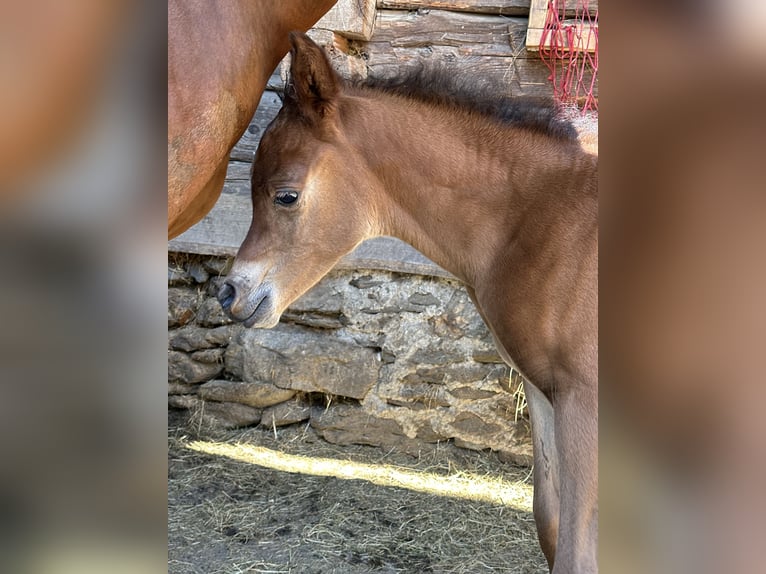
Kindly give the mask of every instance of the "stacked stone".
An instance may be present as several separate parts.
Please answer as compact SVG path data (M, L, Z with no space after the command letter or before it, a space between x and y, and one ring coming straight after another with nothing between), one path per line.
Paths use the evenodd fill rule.
M474 449L493 449L519 463L530 463L531 451L526 422L515 418L516 401L508 388L509 370L496 352L489 333L460 283L441 278L376 271L334 271L287 310L278 326L270 330L248 329L229 321L214 296L229 262L224 258L171 254L169 262L169 406L190 409L211 423L231 428L258 424L269 427L308 422L325 440L340 444L370 444L417 454L425 444L453 439L457 445Z

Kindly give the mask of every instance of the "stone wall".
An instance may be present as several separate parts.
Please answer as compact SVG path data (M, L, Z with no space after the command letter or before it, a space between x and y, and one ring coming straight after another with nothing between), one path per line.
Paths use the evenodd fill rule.
M459 447L496 450L513 462L531 463L531 450L527 423L522 417L515 423L516 399L513 392L520 381L500 359L487 330L462 286L454 280L373 270L334 271L288 309L276 329L246 329L225 317L214 295L230 261L225 258L170 253L169 260L168 354L169 406L189 409L207 423L226 426L309 424L326 440L341 444L360 443L400 449L416 455L426 444L453 439Z

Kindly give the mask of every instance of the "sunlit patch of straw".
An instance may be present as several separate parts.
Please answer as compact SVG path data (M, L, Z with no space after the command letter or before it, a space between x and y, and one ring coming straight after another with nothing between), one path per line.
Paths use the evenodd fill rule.
M461 473L444 475L408 470L388 465L370 464L326 458L318 458L287 454L267 448L248 445L201 441L187 443L186 448L199 452L224 457L286 472L332 477L349 480L365 480L377 485L404 488L419 492L449 497L469 499L512 507L519 510L532 512L532 487L523 483L512 483L496 477L479 476Z

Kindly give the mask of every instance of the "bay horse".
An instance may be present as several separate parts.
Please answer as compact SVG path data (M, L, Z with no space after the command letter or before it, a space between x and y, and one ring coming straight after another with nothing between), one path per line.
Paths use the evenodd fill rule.
M307 30L335 4L337 0L168 0L168 238L174 238L200 220L213 206L221 193L231 150L244 133L254 113L270 75L289 48L287 36L291 30Z
M291 79L282 109L264 134L254 162L252 177L253 217L251 227L218 294L223 310L249 327L274 327L287 306L320 280L345 255L370 236L392 235L403 239L462 280L492 334L503 358L523 372L532 428L534 467L534 514L541 546L552 572L596 572L597 523L598 251L597 158L581 149L571 125L557 119L555 108L491 96L450 84L445 78L423 74L376 86L347 84L336 75L322 49L301 33L291 33Z

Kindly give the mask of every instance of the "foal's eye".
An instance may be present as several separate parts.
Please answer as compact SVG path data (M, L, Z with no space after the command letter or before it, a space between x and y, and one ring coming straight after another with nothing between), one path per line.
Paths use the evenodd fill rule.
M298 200L299 196L299 192L295 190L289 189L281 190L276 193L274 201L277 205L288 206L292 205Z

